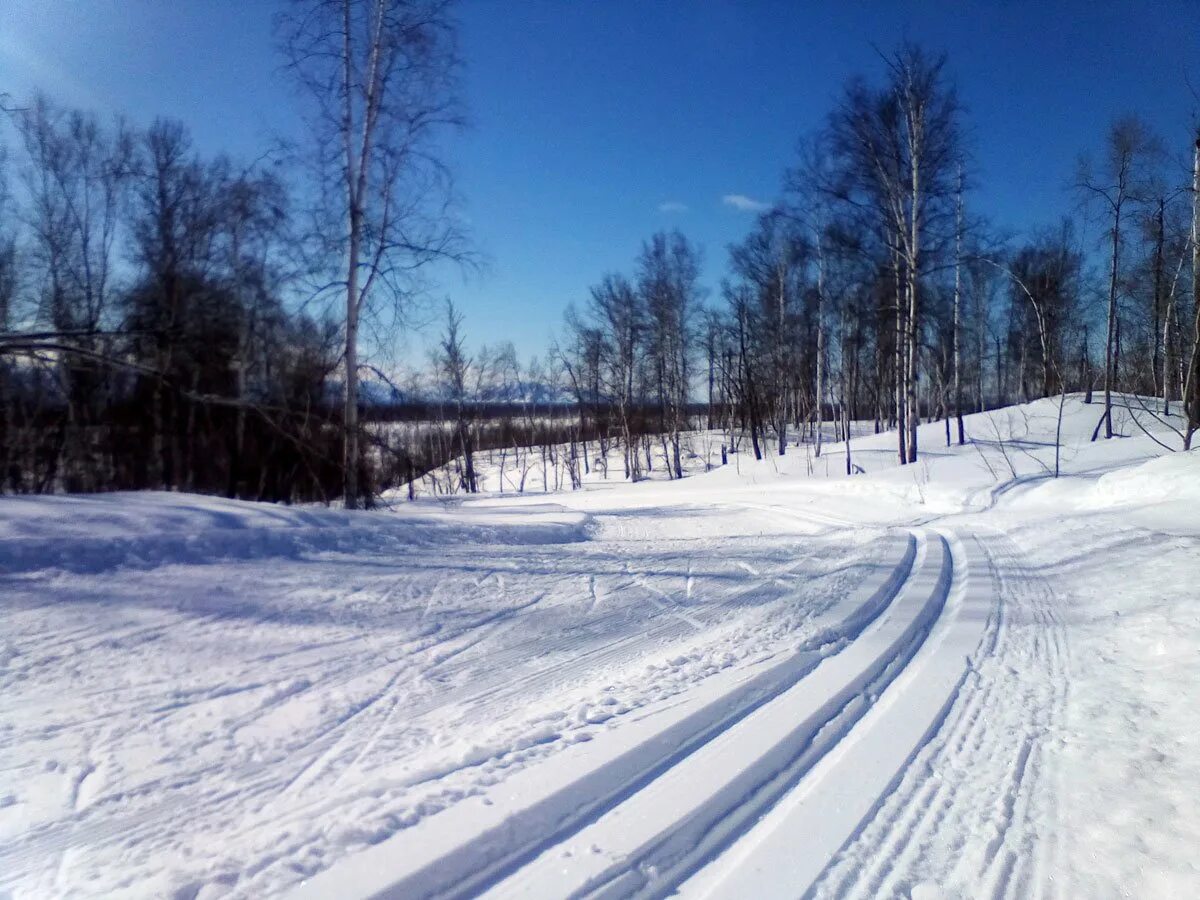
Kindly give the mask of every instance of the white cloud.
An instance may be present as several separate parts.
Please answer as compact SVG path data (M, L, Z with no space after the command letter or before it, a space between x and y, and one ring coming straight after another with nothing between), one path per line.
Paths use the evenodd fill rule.
M756 200L743 194L727 194L722 197L722 203L737 210L747 212L761 212L770 208L770 204Z
M686 204L679 201L669 200L659 204L657 208L660 213L680 213L687 212L689 208Z

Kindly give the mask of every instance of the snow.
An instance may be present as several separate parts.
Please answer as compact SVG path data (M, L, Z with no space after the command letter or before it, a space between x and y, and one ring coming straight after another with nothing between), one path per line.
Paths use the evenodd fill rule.
M1063 406L1060 478L1053 478L1058 398L967 417L968 446L945 448L942 423L922 425L922 460L897 467L892 434L854 438L852 477L837 443L816 459L808 446L673 481L589 483L583 491L404 503L373 512L277 507L175 493L0 499L0 896L262 897L450 896L555 897L568 894L720 896L1189 896L1199 891L1200 797L1200 615L1193 596L1200 569L1200 453L1167 453L1171 430L1141 433L1135 403L1117 409L1118 439L1090 442L1100 408L1069 396Z

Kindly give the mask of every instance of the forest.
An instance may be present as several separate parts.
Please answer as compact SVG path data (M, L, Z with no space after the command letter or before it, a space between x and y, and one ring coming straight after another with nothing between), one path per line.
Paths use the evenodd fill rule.
M1190 448L1200 422L1200 128L1192 145L1171 146L1134 115L1118 117L1103 134L1084 135L1061 217L1030 234L1004 234L978 205L968 117L955 90L951 58L908 42L880 55L877 72L848 80L820 126L799 134L794 159L782 160L779 196L739 243L704 249L678 229L648 235L624 272L602 272L565 310L557 338L538 359L522 362L509 343L472 348L463 315L443 295L436 274L475 263L470 234L455 210L443 143L464 122L453 21L444 2L405 4L378 16L314 1L294 4L278 25L283 70L305 111L306 142L265 148L257 161L200 154L184 122L163 118L144 126L64 106L48 96L2 97L4 146L0 159L0 492L31 493L161 489L290 502L339 500L352 509L454 461L447 491L479 491L473 458L482 451L551 448L571 487L602 461L606 477L641 480L657 446L668 477L682 477L689 434L719 431L722 453L784 454L803 443L819 457L823 433L896 429L899 463L920 460L917 425L944 419L946 443L966 441L963 414L1078 391L1096 403L1095 440L1113 437L1112 394L1137 395L1144 420L1164 425L1168 410L1185 413L1174 449ZM415 308L439 309L435 349L402 380L375 357L406 328ZM704 253L728 257L719 285L702 283ZM855 472L849 440L844 471Z

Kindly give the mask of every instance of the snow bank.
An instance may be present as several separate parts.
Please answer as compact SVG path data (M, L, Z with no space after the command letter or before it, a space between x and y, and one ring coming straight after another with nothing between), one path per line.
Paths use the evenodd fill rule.
M300 508L158 492L72 496L6 498L0 521L0 573L31 572L50 569L93 574L119 569L149 569L168 564L210 564L215 562L272 558L297 559L324 553L382 553L398 545L433 547L470 542L486 544L551 544L587 541L591 527L589 515L551 505L529 506L520 511L476 508L462 512L433 501L404 507L399 515L384 510L353 513L316 507Z
M1200 504L1200 449L1189 452L1173 453L1129 468L1108 473L1100 477L1093 490L1092 506L1101 507L1138 503L1153 503L1165 501L1181 501Z

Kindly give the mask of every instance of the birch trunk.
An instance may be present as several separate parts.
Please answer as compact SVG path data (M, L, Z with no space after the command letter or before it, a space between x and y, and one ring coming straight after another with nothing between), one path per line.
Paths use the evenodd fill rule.
M966 443L962 410L961 367L961 274L963 223L963 167L960 161L958 173L958 187L956 211L956 242L955 275L953 306L953 400L955 416L957 421L957 439L960 446Z

